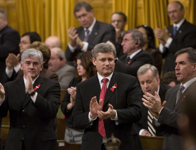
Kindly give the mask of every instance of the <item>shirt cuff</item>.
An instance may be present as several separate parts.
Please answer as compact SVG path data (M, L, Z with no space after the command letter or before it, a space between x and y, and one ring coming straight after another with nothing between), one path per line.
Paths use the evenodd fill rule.
M5 71L8 77L10 78L11 77L13 73L13 69L9 70L6 66L6 70Z
M20 64L19 64L15 66L14 69L16 73L20 70Z
M142 132L146 129L142 129L139 131L139 135L142 135Z
M0 107L2 105L5 100L5 94L3 99L0 99Z
M31 96L32 101L35 103L37 98L37 94L38 95L36 91L34 96Z
M169 48L170 45L173 40L171 37L166 41L165 46L167 48Z
M75 51L76 47L72 47L69 42L68 46L71 52L73 53Z
M81 50L83 51L87 50L88 46L88 43L83 41L83 46Z
M160 53L164 53L164 48L163 44L159 44L159 49Z
M90 118L90 111L88 115L89 120L89 124L90 123L97 119L97 117L94 119Z
M114 120L116 125L120 124L118 122L118 117L116 109L115 111L114 109L115 113L115 118L114 119L110 118L112 120Z

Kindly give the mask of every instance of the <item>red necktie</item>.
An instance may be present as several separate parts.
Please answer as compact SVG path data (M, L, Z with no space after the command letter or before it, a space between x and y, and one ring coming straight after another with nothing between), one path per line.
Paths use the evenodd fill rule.
M103 100L102 103L103 101L102 106L103 109L104 100L107 88L107 84L108 80L107 78L103 78L102 80L103 84L102 89L101 91L99 100L103 99L101 100ZM105 126L104 128L104 123L103 119L101 119L99 118L98 130L100 134L104 137L106 137Z

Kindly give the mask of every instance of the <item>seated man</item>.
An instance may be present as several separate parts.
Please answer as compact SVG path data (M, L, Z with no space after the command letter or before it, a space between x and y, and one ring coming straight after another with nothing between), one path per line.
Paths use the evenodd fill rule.
M48 69L52 71L53 72L55 72L58 76L58 81L61 87L61 89L66 90L71 80L74 76L75 70L75 68L70 65L66 63L64 52L61 48L55 47L57 48L52 48L51 51L51 57L48 63Z

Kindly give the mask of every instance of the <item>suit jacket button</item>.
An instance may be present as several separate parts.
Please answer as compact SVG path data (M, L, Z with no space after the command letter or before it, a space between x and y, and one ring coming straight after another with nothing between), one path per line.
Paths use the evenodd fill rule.
M22 110L23 113L25 110Z
M25 128L25 125L23 125L23 128Z

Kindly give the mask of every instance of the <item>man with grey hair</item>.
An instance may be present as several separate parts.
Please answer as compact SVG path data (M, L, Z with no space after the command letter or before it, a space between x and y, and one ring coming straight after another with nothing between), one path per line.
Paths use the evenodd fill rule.
M120 150L127 150L131 148L133 150L138 150L142 149L138 133L135 132L132 127L133 123L138 121L141 117L141 91L138 83L136 78L132 76L120 73L114 71L115 66L115 62L116 52L112 45L105 43L100 43L95 46L92 53L93 57L93 63L96 67L97 71L97 75L86 80L78 84L76 97L75 106L73 110L73 123L76 129L85 129L85 131L82 140L82 150L90 149L97 150L104 150L105 148L104 143L106 142L106 138L110 138L112 134L121 140Z
M94 16L94 11L92 7L89 3L82 1L78 1L80 2L77 2L74 8L74 13L76 18L79 22L81 26L76 28L72 27L68 30L69 43L67 48L65 52L66 60L69 61L74 61L78 53L86 51L91 51L94 47L97 44L103 42L112 41L110 42L115 43L115 30L113 26L112 25L101 22L98 21Z
M163 102L165 99L165 95L167 91L170 87L166 85L160 83L160 80L158 71L156 67L152 65L148 64L145 64L138 69L137 74L138 79L142 90L144 95L145 94L150 93L150 94L155 95L155 91L159 94L161 98L161 102ZM152 116L148 110L143 104L142 107L142 119L137 123L136 124L136 128L139 135L146 136L161 136L164 134L160 132L159 129L152 124L153 117Z
M20 65L24 73L23 77L13 81L6 83L4 87L0 83L0 116L3 117L7 116L8 110L10 117L10 127L8 135L6 141L5 150L43 150L58 150L58 146L55 131L55 119L58 109L60 101L60 87L59 83L49 79L43 77L39 75L43 67L43 57L41 52L35 49L27 49L22 53Z
M119 59L123 62L128 66L127 73L132 75L137 76L137 71L139 68L141 66L147 63L149 64L153 64L153 59L149 53L142 50L142 48L144 44L144 36L140 31L136 29L131 29L133 30L129 30L124 33L123 40L121 44L123 47L123 51L124 55L119 58Z
M7 15L5 11L1 8L0 9L0 83L4 82L3 81L3 75L5 72L5 70L6 66L5 61L9 54L12 53L16 55L19 53L19 47L20 37L19 33L15 30L8 26L7 17Z
M168 4L167 10L168 14L168 15L170 19L173 24L164 29L156 28L154 31L155 37L156 37L160 40L159 50L162 54L165 59L165 63L163 69L163 74L164 74L169 71L174 71L175 69L175 58L174 54L178 51L183 48L190 47L196 48L196 26L187 21L184 17L185 12L185 8L184 7L180 1L173 1Z
M56 47L51 49L51 55L50 59L48 63L48 69L52 71L53 72L55 72L58 76L58 81L61 87L61 89L66 90L69 84L69 83L74 76L75 70L75 68L70 65L66 63L64 52L61 48Z

